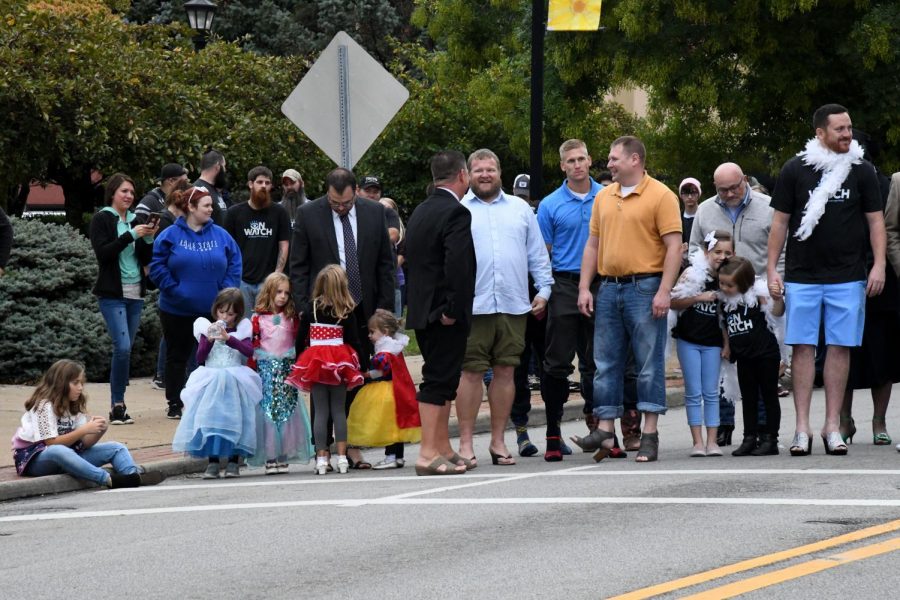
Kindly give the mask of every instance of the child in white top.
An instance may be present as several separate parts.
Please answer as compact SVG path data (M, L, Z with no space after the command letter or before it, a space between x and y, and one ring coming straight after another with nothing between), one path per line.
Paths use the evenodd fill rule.
M141 473L141 469L135 464L127 448L118 442L99 442L109 427L107 419L101 416L90 416L85 413L87 400L83 390L86 380L83 364L64 359L53 364L43 376L33 394L25 404L26 411L12 441L12 445L17 474L24 476L40 476L64 473L111 488L134 487L159 483L165 477L160 473ZM111 473L99 467L110 463L114 469Z

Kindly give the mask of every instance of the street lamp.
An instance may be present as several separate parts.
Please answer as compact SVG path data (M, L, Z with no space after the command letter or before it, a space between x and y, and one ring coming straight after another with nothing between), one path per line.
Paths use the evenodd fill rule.
M206 45L207 37L212 28L215 13L218 7L215 3L210 0L190 0L183 5L187 13L190 25L195 32L193 39L196 51L202 50Z

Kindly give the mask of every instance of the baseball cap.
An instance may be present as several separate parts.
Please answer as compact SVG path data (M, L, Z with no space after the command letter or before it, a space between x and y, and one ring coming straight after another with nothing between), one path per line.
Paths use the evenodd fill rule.
M683 188L687 185L692 185L698 189L698 195L702 195L702 191L700 183L697 179L692 177L687 178L683 179L679 186L678 190L680 195Z
M173 163L169 163L164 165L161 170L160 181L163 181L170 178L179 177L187 174L186 169L181 165Z
M286 169L282 175L282 180L286 178L290 179L295 182L301 180L301 175L297 170L293 169Z
M513 187L513 194L521 197L530 198L530 175L526 174L518 174L514 180Z
M381 182L379 178L372 175L368 175L363 177L359 185L360 189L364 189L370 187L376 187L381 190L383 187Z

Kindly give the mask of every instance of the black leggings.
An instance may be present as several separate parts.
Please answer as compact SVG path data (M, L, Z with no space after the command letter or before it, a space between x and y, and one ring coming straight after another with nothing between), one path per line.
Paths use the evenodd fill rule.
M759 433L778 435L781 417L781 411L777 392L780 358L777 356L769 358L745 359L737 359L738 380L742 398L742 410L745 435L755 435ZM758 420L759 411L757 398L761 399L765 406L766 422L761 432Z
M316 451L323 451L328 449L329 430L329 418L333 421L334 431L334 438L336 442L347 442L347 420L345 412L345 405L347 389L344 385L333 386L335 385L313 384L311 391L311 397L312 403L315 408L314 421L314 439Z
M169 405L183 406L180 395L186 381L186 367L189 361L191 353L195 351L197 343L193 334L193 323L199 317L205 315L182 316L173 314L160 310L159 314L164 336L167 344L167 351L165 367L166 398Z

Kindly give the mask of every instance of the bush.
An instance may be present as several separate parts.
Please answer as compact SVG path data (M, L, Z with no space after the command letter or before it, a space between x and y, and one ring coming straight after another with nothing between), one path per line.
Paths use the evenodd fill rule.
M64 358L78 360L86 365L88 378L92 381L108 381L111 350L111 342L96 299L91 292L98 270L96 260L88 239L69 226L13 218L14 244L6 273L0 280L0 365L0 383L33 383L55 361ZM133 376L153 375L161 329L154 295L148 295L132 355L131 372Z

